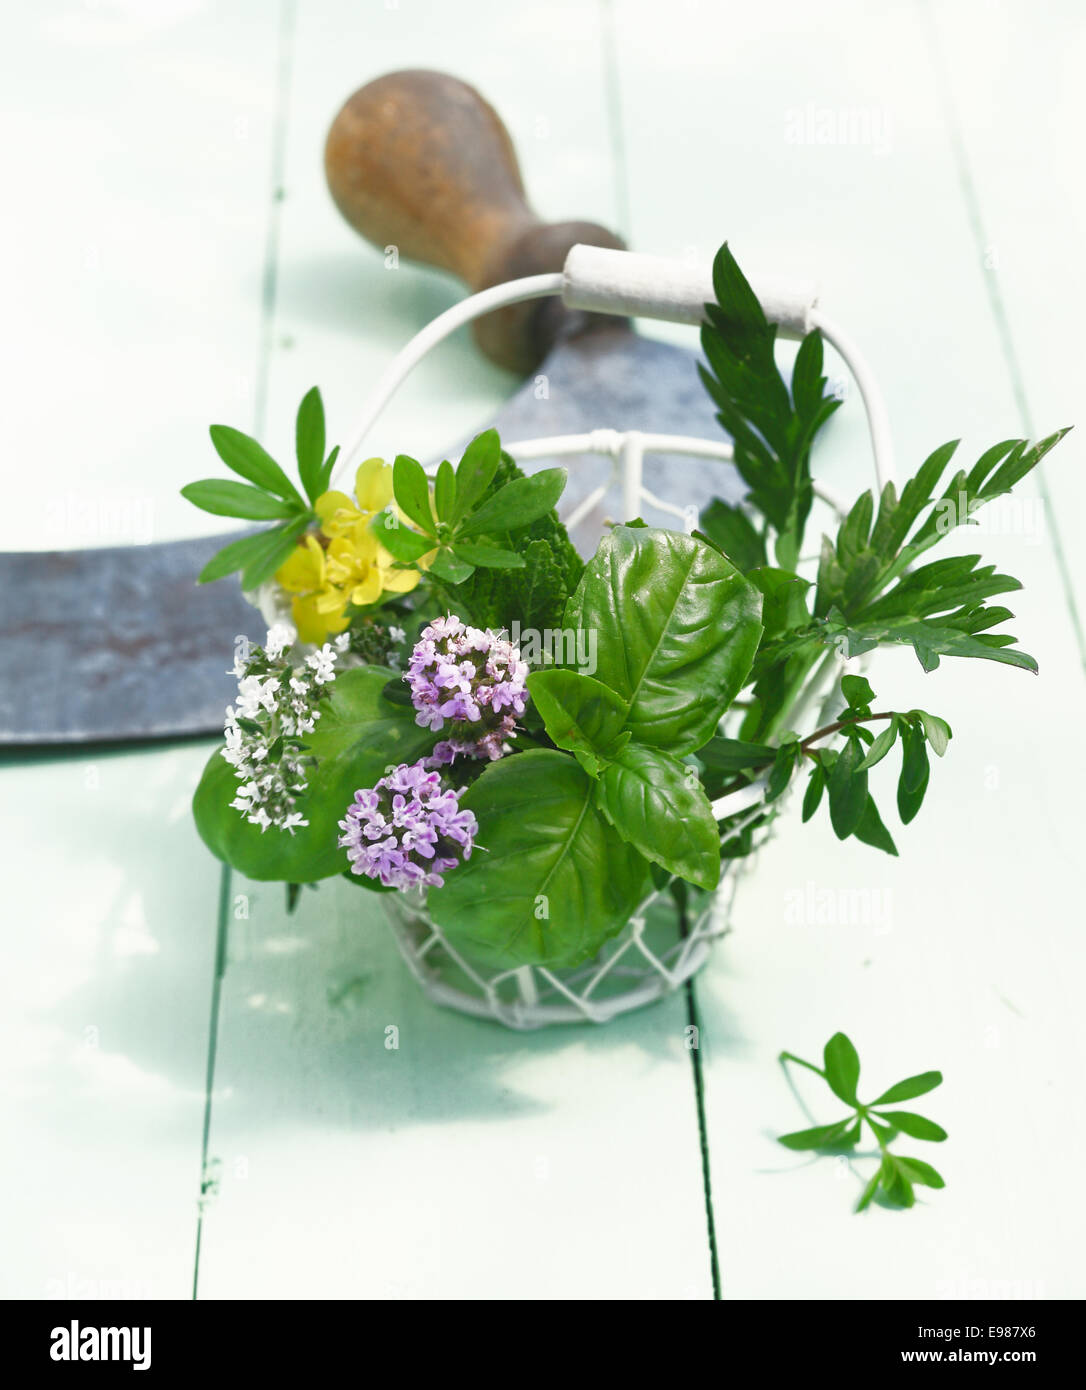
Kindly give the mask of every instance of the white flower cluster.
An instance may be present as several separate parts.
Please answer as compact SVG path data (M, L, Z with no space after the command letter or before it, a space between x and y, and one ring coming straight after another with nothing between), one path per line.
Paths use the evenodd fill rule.
M288 626L276 624L269 630L264 647L246 647L237 654L232 672L239 680L236 704L226 709L224 759L232 765L241 784L232 805L263 831L272 826L291 832L309 824L295 808L298 796L306 790L306 759L300 748L301 738L314 730L323 687L334 680L336 661L346 649L350 638L346 633L307 655L303 664L293 668L289 659L294 634Z

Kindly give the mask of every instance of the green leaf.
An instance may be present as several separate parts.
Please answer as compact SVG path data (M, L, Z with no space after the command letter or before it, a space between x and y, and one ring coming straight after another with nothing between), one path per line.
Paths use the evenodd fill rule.
M493 543L523 556L526 565L520 570L501 571L480 567L464 584L462 602L476 626L512 630L515 622L522 629L540 633L561 628L566 602L585 568L554 510L520 530L494 534ZM509 455L502 453L493 484L495 489L523 475Z
M942 1084L943 1077L940 1071L929 1071L906 1079L897 1083L886 1090L870 1104L877 1105L912 1099L929 1092Z
M713 278L717 304L708 304L701 337L708 365L700 374L719 411L718 419L732 437L736 467L750 489L749 501L777 530L776 554L780 565L794 569L813 496L809 464L810 449L816 433L841 403L824 393L821 338L816 330L805 337L793 370L791 398L775 361L776 326L769 324L755 295L725 244L714 261Z
M716 735L698 750L697 757L705 767L716 771L737 773L756 771L773 763L778 750L771 746L752 743Z
M887 1153L883 1156L882 1185L884 1194L889 1201L907 1208L914 1205L915 1199L911 1183L904 1171L898 1164L895 1156Z
M458 542L453 547L453 553L460 560L473 566L498 569L523 569L526 563L523 556L514 552L484 543L474 544Z
M823 1057L825 1077L829 1086L840 1099L851 1105L857 1105L856 1090L860 1073L860 1061L854 1045L845 1034L838 1032L832 1036L825 1046Z
M323 463L325 455L325 417L322 399L318 388L314 386L302 399L297 413L295 436L299 475L309 500L314 502L324 489L321 486Z
M278 499L257 488L226 480L209 479L191 483L181 489L181 495L196 506L212 514L257 520L284 519L298 515L299 506Z
M843 694L850 709L868 711L875 698L875 694L867 680L863 676L855 675L843 675L840 682Z
M408 518L417 525L424 534L431 537L435 534L433 517L431 512L429 482L425 472L417 461L405 455L397 455L393 465L393 486L396 502Z
M383 547L397 560L405 563L412 564L434 549L434 541L400 522L395 512L385 509L374 518L372 529Z
M790 1149L799 1151L831 1147L846 1133L851 1122L851 1117L829 1125L820 1126L779 1136L777 1142Z
M868 750L865 757L858 767L857 771L867 771L883 759L890 750L897 739L899 728L898 716L895 714L884 729L880 732Z
M304 506L303 500L285 473L256 440L240 431L226 425L212 425L209 432L213 446L221 459L230 469L258 487L294 504L295 508Z
M799 744L793 740L779 747L767 780L765 799L767 804L777 800L787 788L801 756Z
M501 447L497 430L490 429L477 436L467 447L456 470L455 481L455 501L447 520L454 526L482 500L494 476L501 458Z
M480 824L472 859L448 875L444 887L429 892L428 907L453 944L472 959L498 969L531 964L565 968L590 958L625 925L642 899L648 866L634 848L623 841L594 806L595 783L569 754L553 750L534 750L490 764L464 794L460 806L474 812Z
M891 1111L889 1112L879 1112L879 1118L889 1123L896 1129L914 1138L934 1142L941 1142L947 1138L947 1133L941 1126L923 1117L907 1111Z
M816 812L821 802L825 786L825 770L820 760L812 766L802 805L802 823L808 822Z
M527 679L528 690L543 719L547 733L559 747L574 753L589 775L596 777L615 750L624 729L627 707L621 698L597 680L573 671L552 668L533 672Z
M881 1164L865 1187L860 1199L854 1210L858 1213L866 1209L872 1200L878 1187L882 1174L882 1168Z
M907 1177L913 1182L936 1189L941 1189L945 1187L945 1181L939 1173L929 1164L917 1158L895 1155L895 1160L900 1169L903 1169Z
M868 774L858 769L864 758L864 748L859 739L850 736L840 751L829 774L828 785L831 824L838 839L845 839L856 831L864 817L868 802Z
M809 581L788 570L769 567L757 567L748 573L747 578L763 595L762 619L766 637L784 636L799 628L806 628L810 622L806 596L811 586Z
M529 475L515 478L493 493L456 530L457 539L488 533L512 531L532 523L553 510L564 489L568 475L566 468L551 468Z
M466 560L460 558L451 550L442 547L430 563L429 572L441 580L454 585L462 584L475 573L475 566Z
M273 575L290 556L298 542L299 538L309 525L310 517L304 516L292 522L265 532L260 538L264 543L259 551L255 550L247 559L241 577L242 591L248 592L256 589Z
M436 475L434 493L434 505L438 519L445 522L449 519L455 506L457 487L455 473L451 464L446 460L440 464Z
M340 451L340 446L336 445L330 452L321 469L317 489L318 496L328 490L332 473L335 467Z
M857 839L870 846L881 850L893 856L897 856L898 852L892 837L883 822L873 798L869 791L867 800L861 820L854 833Z
M720 876L720 834L709 803L693 769L661 750L632 743L617 753L604 771L597 792L597 805L619 834L649 860L681 878L709 891L716 887Z
M337 848L338 826L357 789L373 786L389 766L416 760L430 751L437 735L414 724L414 711L397 708L381 698L382 687L395 673L376 666L346 671L336 678L317 731L308 737L307 750L319 759L297 807L311 823L293 834L271 828L263 832L230 805L240 785L231 766L215 751L209 760L194 797L193 808L198 831L213 853L251 879L307 883L342 872L346 866L346 852Z
M902 733L903 756L902 771L898 782L897 801L900 818L904 824L910 823L920 808L927 788L930 772L925 739L920 729L907 724Z
M755 568L768 565L764 540L747 514L740 508L731 506L715 498L700 514L699 525L708 541L722 551L735 567L744 574Z
M947 722L938 717L923 711L917 711L925 735L934 752L940 757L945 754L952 732Z
M198 583L211 582L243 568L249 560L258 556L268 545L268 532L261 532L230 543L214 555L203 568L198 577Z
M870 1113L864 1117L880 1144L884 1146L892 1142L895 1132L892 1127L879 1123Z
M676 756L696 750L711 738L721 717L747 678L761 633L759 595L737 570L711 547L680 534L659 529L618 526L603 539L566 608L565 628L598 634L597 677L629 703L628 727L637 742L665 749Z

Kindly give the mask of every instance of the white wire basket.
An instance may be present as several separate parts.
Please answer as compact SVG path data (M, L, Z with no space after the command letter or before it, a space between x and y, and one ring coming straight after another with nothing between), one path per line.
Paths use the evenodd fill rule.
M713 813L731 836L755 826L751 852L723 862L719 889L691 915L680 913L668 889L650 891L624 928L589 962L563 970L534 965L502 970L483 969L460 954L427 913L425 891L381 895L397 945L415 979L433 1003L522 1030L561 1024L605 1023L619 1015L646 1006L684 986L707 961L713 943L728 932L739 880L752 866L784 799L766 808L763 782L756 782L713 802ZM688 266L620 252L574 247L563 273L528 277L472 295L428 324L395 358L378 383L339 465L342 471L357 457L365 434L402 381L427 352L469 320L509 304L559 293L570 306L618 314L640 314L690 323L698 322L703 302L712 297L710 277L692 275ZM502 443L515 461L600 456L610 461L609 474L562 518L569 531L597 513L601 502L618 488L623 520L657 512L681 520L687 533L697 525L696 512L649 492L643 481L644 455L654 453L731 461L734 451L726 441L602 428L592 432ZM860 388L873 446L875 479L879 488L893 477L889 431L877 383L849 337L816 309L816 296L777 285L763 300L768 314L791 326L794 336L817 326L843 359ZM826 706L843 672L858 665L831 651L815 671L793 710L793 719ZM814 493L840 518L848 510L830 490L816 482ZM588 262L592 280L569 270L581 252Z

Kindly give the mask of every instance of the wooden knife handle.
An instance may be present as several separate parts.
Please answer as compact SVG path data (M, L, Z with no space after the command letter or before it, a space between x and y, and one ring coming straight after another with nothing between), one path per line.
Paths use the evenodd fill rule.
M425 69L390 73L367 84L347 100L330 127L325 150L325 168L331 194L343 216L362 236L380 248L395 246L400 256L451 271L475 291L515 278L561 269L568 249L577 242L620 249L624 243L607 229L589 222L544 223L529 208L510 135L494 110L473 87L451 76ZM478 345L492 361L525 375L538 365L569 315L556 300L544 300L506 307L474 322Z

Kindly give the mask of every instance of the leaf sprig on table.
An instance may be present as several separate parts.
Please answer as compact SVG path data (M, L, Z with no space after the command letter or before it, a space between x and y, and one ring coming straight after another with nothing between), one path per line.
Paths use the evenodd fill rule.
M881 1190L882 1198L891 1204L910 1208L915 1202L914 1186L920 1185L938 1189L946 1185L940 1173L924 1160L890 1151L890 1145L902 1134L914 1139L930 1142L943 1142L948 1135L940 1125L912 1111L886 1108L925 1095L943 1083L940 1071L930 1071L911 1076L885 1089L872 1102L859 1101L860 1058L852 1041L840 1031L825 1044L822 1068L787 1051L780 1053L780 1063L799 1065L821 1076L835 1096L850 1108L850 1113L834 1122L779 1136L778 1142L791 1150L846 1154L861 1143L865 1127L872 1132L880 1151L880 1164L866 1185L855 1210L863 1211Z

